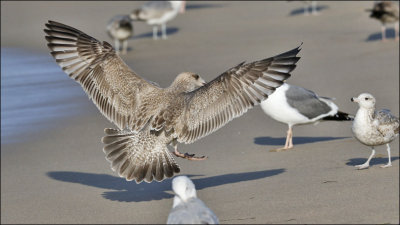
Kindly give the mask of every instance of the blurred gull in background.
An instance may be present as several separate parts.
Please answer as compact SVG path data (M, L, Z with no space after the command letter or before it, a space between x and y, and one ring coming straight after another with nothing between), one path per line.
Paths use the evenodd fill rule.
M173 206L167 220L167 224L219 224L219 221L217 217L204 203L204 202L197 198L195 186L191 180L186 176L179 176L174 178L172 182L172 188L175 194L173 202Z
M325 97L320 97L311 91L297 86L286 83L276 89L276 91L265 100L261 102L261 107L266 114L278 121L287 124L288 128L285 147L272 150L270 151L280 151L293 148L292 137L292 128L294 125L316 123L322 120L330 120L343 121L352 120L352 117L345 113L338 111L337 105L332 102L332 99Z
M381 27L382 41L385 41L386 39L385 35L386 31L386 24L392 24L394 23L395 36L395 40L398 41L399 39L399 5L393 2L387 1L384 1L380 2L375 2L373 7L372 9L368 9L365 11L371 12L370 17L378 20L382 23Z
M166 23L175 18L179 12L184 12L183 8L185 7L185 1L149 1L144 4L141 8L133 10L130 16L132 20L145 21L149 24L153 26L153 39L158 39L158 27L156 26L161 26L162 32L162 38L167 40Z
M364 164L355 166L359 169L365 169L369 167L369 163L372 158L375 154L374 146L386 144L387 148L388 158L388 163L380 167L384 168L392 166L391 162L390 147L389 143L395 139L399 134L399 119L392 115L391 115L389 110L385 109L379 111L375 111L375 106L376 100L371 94L367 93L363 93L356 97L351 98L351 101L359 104L359 108L357 112L352 126L352 130L355 138L363 144L372 147L372 153Z
M115 44L114 47L115 48L117 53L119 53L121 45L121 41L122 43L122 54L126 54L128 46L127 45L127 40L131 37L133 36L133 26L129 15L117 15L112 18L109 22L107 26L107 32L109 35L111 39L113 39Z

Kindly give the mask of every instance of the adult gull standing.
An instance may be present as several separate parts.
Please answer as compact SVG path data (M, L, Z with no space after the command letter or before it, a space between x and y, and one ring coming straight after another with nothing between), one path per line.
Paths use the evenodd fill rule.
M167 39L166 24L169 21L175 18L180 11L184 5L184 1L151 1L144 3L141 8L133 10L130 16L132 20L146 21L148 24L153 26L153 39L158 39L158 27L156 26L161 26L162 34L162 39Z
M212 210L207 207L197 196L195 186L193 182L186 176L177 176L172 181L172 188L175 194L173 202L173 206L167 220L167 224L219 224L219 220Z
M322 120L330 120L343 121L352 120L352 116L350 116L346 113L338 111L338 106L329 98L319 96L312 91L301 87L284 83L283 85L276 89L276 91L265 100L261 102L261 108L267 115L280 122L288 124L288 128L285 146L281 148L270 150L273 151L281 151L293 148L293 143L292 139L293 135L292 128L295 125L316 123Z
M106 159L111 162L111 168L129 181L134 180L138 183L144 180L148 183L154 180L161 181L167 177L171 177L181 171L167 147L170 143L174 148L174 154L178 157L194 160L205 159L189 154L183 154L178 151L177 144L182 143L189 144L216 131L233 119L240 116L269 96L289 77L297 62L300 58L296 56L300 50L300 46L289 51L276 56L249 63L242 63L228 70L213 80L207 83L197 74L192 72L184 72L179 74L168 88L163 88L142 78L126 65L109 43L100 41L72 27L51 20L46 25L45 33L51 53L61 68L73 79L79 83L104 116L116 125L119 129L105 129L106 136L101 141L106 145L103 150L106 155Z
M392 115L389 110L385 109L379 111L375 111L375 107L376 99L371 94L367 93L363 93L356 97L351 98L351 101L358 103L359 107L354 120L352 127L352 131L356 139L363 144L372 147L372 153L364 164L354 166L360 169L365 169L369 167L369 163L372 158L375 154L375 149L373 147L386 144L387 148L388 158L388 163L380 167L384 168L392 166L391 162L390 147L389 143L393 141L399 134L399 119Z

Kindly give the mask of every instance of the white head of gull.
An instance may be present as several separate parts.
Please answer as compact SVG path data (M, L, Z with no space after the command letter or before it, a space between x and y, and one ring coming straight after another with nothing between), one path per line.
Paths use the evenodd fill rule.
M367 93L363 93L356 97L351 98L351 101L358 103L359 107L354 120L352 128L352 131L356 139L363 144L372 147L372 152L370 156L365 163L360 165L355 165L359 169L365 169L369 167L369 163L372 158L375 154L375 146L386 144L387 148L388 158L388 163L380 167L384 168L392 166L391 162L390 147L389 143L393 141L399 134L399 119L392 115L389 110L385 109L379 111L375 111L375 106L376 100L371 94Z
M185 72L178 75L169 87L163 88L142 78L125 64L109 43L100 41L74 28L58 22L50 21L46 24L45 34L51 53L61 68L73 79L78 82L103 115L119 129L105 129L106 136L101 141L106 145L103 149L107 159L111 164L111 168L128 181L134 180L138 183L143 182L161 181L172 176L180 171L179 165L175 161L167 146L172 144L175 156L193 160L203 160L207 157L197 157L187 153L183 154L178 151L177 143L192 143L216 131L233 119L242 115L273 93L289 77L297 62L300 58L296 56L300 50L300 46L282 54L249 63L242 63L229 69L206 84L197 73Z
M270 150L273 151L281 151L293 148L293 143L292 139L293 137L292 126L297 125L315 123L326 120L341 121L348 121L353 119L353 117L346 113L339 111L337 105L330 98L317 96L313 91L300 87L286 83L281 86L271 95L265 100L261 102L261 107L266 114L278 121L287 124L288 128L285 146L281 148Z
M207 207L204 202L197 198L195 186L191 180L186 176L179 176L174 178L172 182L172 188L175 194L172 208L167 220L167 224L219 224L219 220L212 210Z
M153 39L158 39L158 27L156 26L161 26L162 32L162 38L167 40L166 23L175 18L179 12L182 12L185 2L183 1L148 1L138 9L133 10L130 16L132 20L144 21L148 24L153 26Z

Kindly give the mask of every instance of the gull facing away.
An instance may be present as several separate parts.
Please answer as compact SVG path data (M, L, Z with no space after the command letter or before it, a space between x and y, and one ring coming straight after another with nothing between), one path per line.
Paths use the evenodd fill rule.
M141 77L128 67L116 53L109 43L100 41L72 27L51 20L46 25L45 34L51 54L62 69L73 79L79 83L103 115L119 129L105 129L106 136L101 140L105 145L103 150L114 171L129 181L134 179L138 183L144 180L149 183L154 179L158 182L181 171L167 147L172 144L175 156L195 160L206 158L178 152L177 142L188 144L208 135L219 129L233 119L240 116L269 96L289 77L297 62L300 58L296 56L300 50L300 46L294 49L276 56L249 63L243 62L221 74L213 80L207 83L197 74L190 72L183 72L178 75L169 87L163 88Z
M285 146L281 148L270 150L273 151L281 151L293 148L292 135L293 137L292 128L295 125L317 123L322 120L329 120L344 121L353 120L352 116L344 112L338 111L338 106L329 98L319 96L312 91L301 87L284 83L283 85L276 89L276 91L265 100L261 102L261 108L267 115L280 122L288 124L288 128Z
M352 127L352 131L356 139L363 144L372 147L372 152L367 161L363 164L354 166L360 169L365 169L369 167L369 163L372 158L375 154L375 146L386 144L387 148L388 158L388 163L380 167L384 168L392 166L391 162L390 147L389 143L393 141L399 134L399 119L392 115L391 115L389 110L385 109L379 111L375 111L375 106L376 100L371 94L367 93L363 93L356 97L351 98L351 101L358 103L359 107L354 120Z
M175 18L180 11L183 12L183 7L185 7L185 3L182 1L150 1L143 4L141 8L133 10L130 16L132 20L145 21L149 24L153 26L153 39L158 39L158 27L156 26L161 26L162 34L162 39L167 39L166 24L169 21Z
M390 24L394 23L395 36L395 40L398 41L399 39L399 5L393 2L387 1L381 1L383 2L375 3L373 8L372 9L368 9L365 11L371 12L370 17L378 20L382 23L381 27L382 41L385 41L386 39L385 35L386 31L386 24Z
M126 54L128 46L127 45L127 40L133 36L133 25L132 25L130 17L127 15L117 15L112 18L109 22L107 26L107 32L111 39L113 39L115 44L116 53L118 54L120 50L121 44L122 42L122 54Z
M195 186L193 182L186 176L177 176L172 181L172 188L175 194L173 202L173 206L167 220L167 224L219 224L219 220L212 210L207 207L204 202L197 198Z

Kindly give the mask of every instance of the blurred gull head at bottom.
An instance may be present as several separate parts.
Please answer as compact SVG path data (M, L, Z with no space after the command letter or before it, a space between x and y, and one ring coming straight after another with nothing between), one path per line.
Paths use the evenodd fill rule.
M186 176L179 176L174 178L172 182L172 188L175 193L175 195L172 209L167 220L167 224L218 224L219 222L217 217L201 200L197 198L195 186L193 182Z

